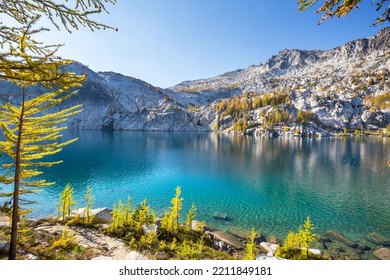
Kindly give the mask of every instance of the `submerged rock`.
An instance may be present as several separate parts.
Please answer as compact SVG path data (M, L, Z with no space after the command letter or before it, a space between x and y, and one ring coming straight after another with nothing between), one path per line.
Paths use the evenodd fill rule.
M226 214L215 214L217 215L213 215L212 218L216 220L224 221L228 222L232 221L232 218L230 217Z
M379 249L373 252L373 253L378 259L385 260L390 260L390 248L383 248Z
M349 247L353 248L357 248L358 246L359 245L355 242L349 239L340 233L339 233L335 231L328 230L327 232L326 230L325 236L330 238L331 239L335 241L337 241Z
M390 238L387 238L375 232L371 232L373 233L369 233L366 237L366 240L372 243L383 246L390 246Z

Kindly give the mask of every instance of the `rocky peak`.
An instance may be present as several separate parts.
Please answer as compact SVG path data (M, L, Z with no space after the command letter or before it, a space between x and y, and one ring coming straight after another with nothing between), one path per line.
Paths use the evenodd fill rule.
M355 129L363 125L368 128L383 128L389 121L379 109L372 107L373 97L390 92L389 70L390 66L389 52L390 40L390 26L371 38L355 40L344 45L327 51L317 50L283 50L263 64L255 65L203 80L187 81L168 89L161 89L141 80L113 72L94 72L85 65L74 61L67 69L78 74L87 74L88 78L77 95L65 101L61 108L83 103L84 109L82 113L71 118L68 124L69 128L82 129L153 130L211 130L215 125L218 113L216 104L223 99L230 101L235 96L243 94L240 99L257 98L265 93L281 93L289 96L290 104L272 108L265 107L246 112L246 121L249 118L252 129L261 126L265 115L276 114L277 109L294 116L301 109L313 111L318 126L309 135L321 129ZM5 81L0 81L2 94L15 93L18 89L13 85ZM231 125L233 118L226 116L220 120L222 127ZM37 94L43 93L45 89L37 87L32 90Z
M293 68L299 68L313 63L318 60L318 51L313 51L294 49L289 50L285 49L280 51L278 55L271 57L265 64L270 68L282 70L290 70Z
M379 33L371 38L370 39L370 48L373 49L385 51L389 51L390 49L390 27L386 27L384 28L378 32Z

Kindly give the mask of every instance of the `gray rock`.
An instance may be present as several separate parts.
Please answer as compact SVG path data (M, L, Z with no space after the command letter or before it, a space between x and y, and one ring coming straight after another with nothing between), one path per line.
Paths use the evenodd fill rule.
M0 227L10 227L11 225L11 223L6 221L0 221Z
M131 251L125 258L125 260L148 260L148 258L135 251Z
M164 252L158 252L155 254L155 258L158 260L166 260L168 259L168 255Z
M375 244L383 246L390 246L390 238L387 238L375 232L371 232L373 233L370 233L364 238L368 241Z
M379 249L374 251L373 253L378 259L383 260L390 260L390 248L381 248Z
M321 256L321 254L322 254L320 250L318 249L309 248L308 251L310 253L317 256Z
M213 215L212 218L216 220L228 222L232 221L232 218L230 217L225 213L217 213Z
M198 230L204 231L205 229L205 227L201 228L200 228L202 224L200 221L194 220L193 220L191 224L191 230L196 231L200 231Z
M278 244L267 242L261 242L260 244L260 248L262 252L263 252L269 256L274 256L275 253L278 247Z
M0 255L8 255L10 248L10 242L8 241L0 241Z
M39 260L39 257L30 253L28 253L23 256L25 256L27 260Z
M104 207L105 208L101 208L91 209L91 215L93 215L93 218L92 223L95 224L107 224L111 223L112 219L112 213L111 215L112 210L109 209ZM85 213L85 208L82 208L72 211L72 216L77 216L84 217Z
M372 125L378 127L384 127L387 123L387 119L385 114L379 111L372 112L371 110L368 110L364 111L361 117L362 121L367 125Z
M157 224L151 224L149 225L142 225L142 230L144 235L148 234L149 233L157 234L158 226Z
M236 236L228 232L216 231L212 232L207 232L214 242L215 246L219 249L228 251L232 249L235 250L242 250L244 247L242 241Z
M103 261L108 260L114 260L113 257L103 256L98 256L100 257L96 257L90 260L105 260Z
M349 239L343 235L335 231L334 231L329 230L325 232L325 236L335 241L337 241L344 244L345 245L352 248L357 248L358 246L358 244L353 241Z
M285 259L273 256L263 255L265 254L261 254L257 256L256 259L257 260L285 260Z

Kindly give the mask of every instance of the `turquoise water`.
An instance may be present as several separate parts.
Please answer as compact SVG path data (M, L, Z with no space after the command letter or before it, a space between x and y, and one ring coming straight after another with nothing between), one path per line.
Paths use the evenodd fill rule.
M234 231L247 231L254 227L258 232L283 238L290 230L295 230L309 215L315 225L317 234L329 229L336 230L353 239L359 239L372 231L390 238L390 168L386 163L390 156L390 139L359 138L355 139L260 139L251 137L214 134L151 132L131 132L69 131L65 138L80 137L77 142L67 147L56 157L64 160L64 164L45 170L45 179L57 182L56 186L47 188L32 198L38 202L31 206L33 210L32 216L39 217L54 214L59 195L68 182L75 188L78 207L83 207L83 196L88 185L92 186L96 201L95 207L110 207L121 198L124 202L129 194L135 204L146 198L158 216L168 207L178 184L182 189L184 213L194 201L198 209L197 219L203 220L215 228ZM228 216L227 220L217 220L213 216Z

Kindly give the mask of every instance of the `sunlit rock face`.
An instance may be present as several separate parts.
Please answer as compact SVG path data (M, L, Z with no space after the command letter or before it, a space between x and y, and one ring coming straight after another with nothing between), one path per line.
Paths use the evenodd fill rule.
M111 72L102 72L96 73L83 64L75 62L66 70L82 74L87 74L88 78L84 85L75 96L62 103L56 110L79 104L83 105L83 112L68 120L68 127L74 129L127 130L182 130L209 131L214 129L217 117L217 105L220 100L227 99L243 93L262 94L266 92L283 91L291 96L291 103L288 110L293 113L300 109L313 111L316 122L303 127L310 134L325 134L329 131L348 129L358 129L362 126L371 129L384 128L390 120L389 110L373 107L371 98L390 92L390 26L379 31L377 35L370 38L356 40L330 50L283 50L264 63L246 68L226 73L212 78L194 81L186 81L168 89L161 89L138 79ZM19 92L17 87L5 81L0 81L0 93L8 97L10 101L17 102L19 97L10 95ZM261 124L261 118L258 111L252 109L249 113L251 122ZM41 86L29 89L31 97L46 91ZM224 130L232 132L232 119L226 118L224 122ZM260 127L252 127L248 134L260 134ZM275 134L284 133L276 128ZM297 128L292 126L291 132Z

